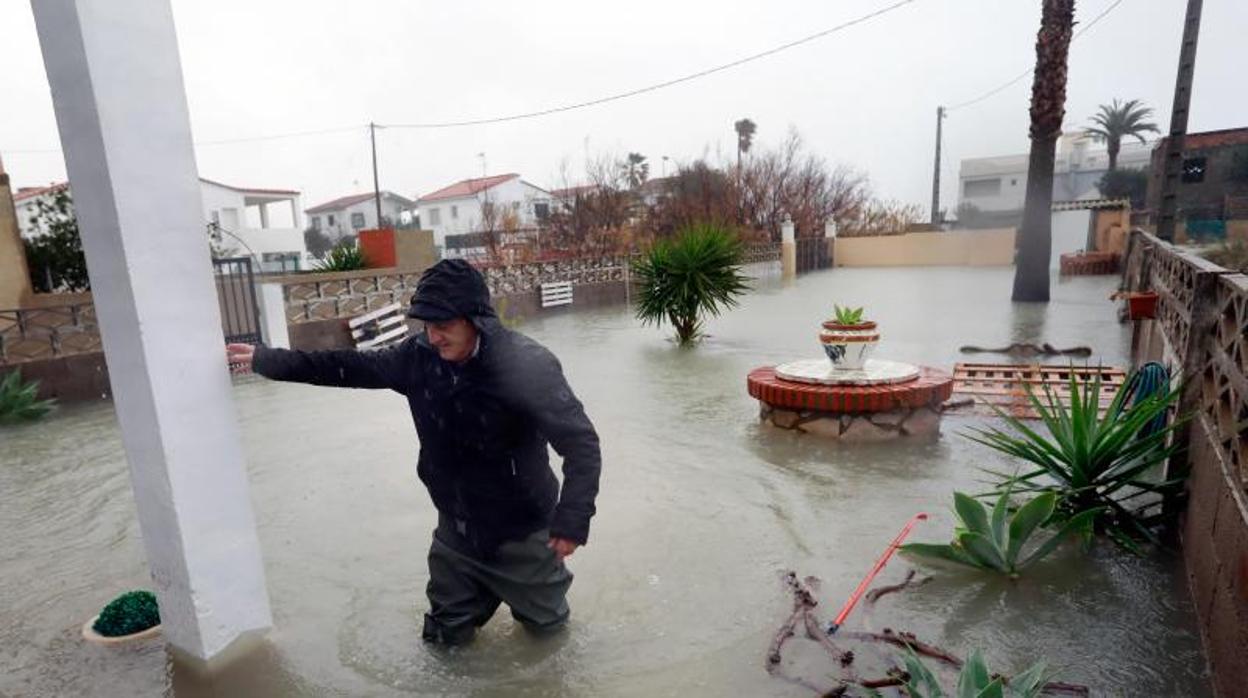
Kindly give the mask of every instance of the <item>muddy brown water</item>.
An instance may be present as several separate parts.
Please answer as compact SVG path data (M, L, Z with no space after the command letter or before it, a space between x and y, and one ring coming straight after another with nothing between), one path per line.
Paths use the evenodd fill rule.
M78 636L79 625L119 591L148 583L117 421L109 403L66 407L43 423L0 429L0 696L227 696L806 695L810 692L766 676L765 649L792 605L778 578L784 568L823 578L821 614L829 618L906 518L923 509L933 515L913 540L948 540L953 489L977 490L980 466L1011 467L1004 459L957 435L975 421L948 417L939 440L853 447L760 427L744 375L756 365L818 355L817 328L834 301L865 305L884 333L879 356L950 368L963 344L999 346L1018 341L1094 347L1091 363L1125 365L1130 335L1106 299L1117 280L1086 278L1057 283L1049 306L1010 304L1008 269L883 269L816 272L789 286L764 277L740 308L707 324L712 336L694 351L681 350L621 308L550 314L520 328L553 348L602 435L605 466L591 543L571 558L573 618L569 632L554 641L528 638L502 610L470 647L448 651L427 648L419 639L426 551L435 514L415 475L416 440L402 398L386 392L334 390L249 379L235 387L276 626L260 645L222 671L205 677L171 658L160 641L122 650L86 646ZM994 669L1011 672L1043 656L1069 681L1090 685L1094 695L1208 696L1202 653L1180 564L1164 557L1135 558L1102 544L1086 555L1067 550L1016 583L943 573L925 587L884 599L872 613L852 616L847 627L903 628L960 654L979 646ZM793 670L818 675L821 659L795 644ZM898 557L879 580L895 583L912 564Z

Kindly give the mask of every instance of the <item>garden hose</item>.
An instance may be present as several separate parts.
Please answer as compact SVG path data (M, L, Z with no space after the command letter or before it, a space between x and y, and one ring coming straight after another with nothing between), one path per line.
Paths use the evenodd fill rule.
M1154 361L1144 364L1132 374L1125 387L1126 393L1126 400L1133 406L1154 397L1163 397L1170 392L1170 378L1168 369L1162 364ZM1165 428L1167 415L1163 410L1142 428L1138 436L1144 438L1153 435Z

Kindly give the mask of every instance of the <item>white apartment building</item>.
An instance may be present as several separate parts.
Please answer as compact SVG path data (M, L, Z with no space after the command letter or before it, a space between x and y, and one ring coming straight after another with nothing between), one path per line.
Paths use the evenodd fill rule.
M1013 211L1022 209L1025 198L1029 154L963 159L960 164L959 185L959 204L970 204L982 211ZM1108 152L1080 131L1063 135L1058 141L1053 182L1053 201L1068 201L1100 197L1097 184L1108 168ZM1149 166L1153 143L1142 144L1133 141L1123 143L1118 158L1117 169L1141 169Z
M260 271L288 271L308 268L310 258L307 252L300 223L300 192L293 190L240 187L200 178L202 207L205 228L195 233L213 237L219 247L239 256L251 257ZM70 186L63 182L44 187L19 189L13 196L22 237L33 238L45 232L36 220L39 200L50 202L56 193Z
M417 206L421 228L433 231L434 242L440 254L445 250L447 235L456 235L483 231L491 226L496 230L520 230L534 228L549 217L553 200L552 194L523 180L519 174L512 173L460 181L419 198Z
M388 191L381 191L380 195L382 220L379 225L375 195L371 192L341 197L305 210L309 227L321 231L335 242L349 236L358 236L360 231L405 223L416 205L414 201Z

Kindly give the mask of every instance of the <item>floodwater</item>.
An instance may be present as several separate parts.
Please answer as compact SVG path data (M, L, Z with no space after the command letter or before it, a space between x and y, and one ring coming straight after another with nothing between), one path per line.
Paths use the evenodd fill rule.
M709 323L711 337L693 351L677 349L658 329L640 327L624 308L554 314L525 322L521 328L554 349L602 436L605 470L590 545L571 557L573 618L569 632L553 640L530 639L502 610L470 647L449 651L426 648L419 639L427 546L436 516L415 474L416 440L402 398L385 392L338 390L246 379L235 388L276 625L259 647L208 677L170 659L161 641L123 650L89 647L78 638L80 624L119 591L148 584L117 422L109 404L68 407L44 423L0 430L0 696L224 696L810 695L808 690L771 678L763 670L767 645L792 608L778 573L789 568L822 578L821 614L828 619L907 518L921 510L933 514L912 539L947 541L953 489L978 490L979 466L1010 467L1002 458L959 436L970 418L947 418L939 440L850 447L760 426L744 377L756 365L819 355L816 330L835 302L865 306L884 332L879 356L951 368L961 345L999 346L1015 341L1092 346L1091 362L1124 365L1130 337L1107 298L1116 280L1090 277L1055 284L1049 306L1012 306L1010 269L837 270L807 274L792 285L764 278L739 309ZM1044 657L1061 680L1091 685L1094 695L1208 696L1204 663L1181 568L1171 558L1135 558L1101 544L1087 557L1067 550L1016 583L943 573L925 586L885 598L872 613L852 616L847 627L901 628L961 655L980 647L994 670L1010 673ZM796 671L820 672L808 650L795 641ZM912 564L897 557L879 580L895 583Z

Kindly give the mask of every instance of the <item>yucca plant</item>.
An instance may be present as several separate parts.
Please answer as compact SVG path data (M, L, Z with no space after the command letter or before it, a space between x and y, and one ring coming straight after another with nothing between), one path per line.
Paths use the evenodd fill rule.
M973 651L960 670L955 692L951 694L945 692L934 674L911 649L905 659L908 678L905 688L907 695L914 698L1035 698L1043 693L1047 679L1047 665L1043 662L1038 662L1024 671L1008 679L999 675L991 674L979 650Z
M341 242L326 253L325 258L315 264L314 270L321 272L351 271L364 269L368 268L368 262L361 249L354 242Z
M844 325L857 325L862 323L864 308L860 307L855 309L838 305L834 305L835 320L837 324Z
M1018 507L1010 516L1010 492L1001 492L991 511L973 497L960 492L954 494L955 511L960 523L950 544L913 543L901 547L901 552L923 558L941 560L979 569L991 571L1017 578L1022 570L1053 552L1061 542L1069 537L1090 534L1092 522L1097 514L1096 510L1083 511L1067 519L1056 533L1037 545L1031 542L1032 535L1051 518L1056 508L1057 496L1054 492L1045 492Z
M38 399L38 381L23 382L19 368L10 372L0 383L0 424L36 420L48 414L55 407L55 399L42 400Z
M1128 406L1130 378L1116 393L1103 416L1098 416L1101 381L1099 377L1079 385L1071 374L1069 406L1063 405L1057 395L1046 385L1044 401L1028 388L1028 399L1041 420L1044 429L1033 429L1021 420L996 409L998 416L1005 421L1010 431L994 428L973 430L967 438L1030 463L1036 468L1020 474L993 473L1003 479L998 489L1020 492L1051 492L1057 495L1058 516L1067 518L1088 510L1096 510L1095 527L1133 550L1132 540L1144 539L1159 544L1150 528L1165 512L1151 512L1164 501L1181 493L1182 479L1160 480L1149 477L1151 470L1175 453L1170 436L1184 421L1179 418L1164 426L1164 417L1179 397L1179 388L1139 396ZM1151 427L1160 416L1163 426Z
M682 230L674 239L658 241L634 266L633 272L640 286L636 316L646 324L661 326L665 321L671 324L681 345L688 345L701 335L702 315L718 316L724 310L737 305L737 298L749 288L747 277L741 272L742 246L734 232L715 224L697 224Z

